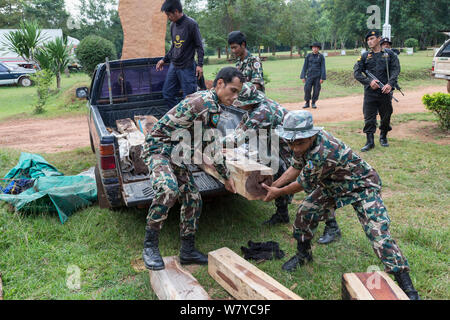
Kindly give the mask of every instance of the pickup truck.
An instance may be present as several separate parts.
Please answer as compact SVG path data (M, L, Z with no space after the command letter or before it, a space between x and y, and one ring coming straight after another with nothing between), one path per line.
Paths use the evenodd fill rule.
M13 68L1 62L0 63L0 85L4 85L17 84L23 87L28 87L32 85L32 82L29 76L37 72L35 69L24 68L20 67Z
M137 115L151 115L160 119L169 109L162 95L162 88L167 74L168 66L164 67L163 71L156 71L156 63L162 58L145 58L141 59L118 60L109 62L109 73L108 69L108 63L102 63L97 66L89 89L86 87L77 89L77 96L81 98L87 98L89 134L92 151L96 154L97 162L95 170L95 175L97 184L99 205L103 208L115 208L125 206L130 207L134 206L143 207L149 206L154 196L149 174L137 175L121 171L119 149L117 138L107 128L117 129L116 120L128 118L132 119ZM222 183L204 172L196 166L190 165L189 167L202 196L217 196L227 192ZM231 107L225 107L219 123L219 129L224 135L226 129L234 129L242 118L244 111ZM120 87L119 82L125 84ZM180 92L178 99L182 97Z
M439 49L436 53L432 65L432 74L435 78L447 80L447 90L450 94L450 38L444 42L444 43ZM446 32L447 35L450 36L450 32Z

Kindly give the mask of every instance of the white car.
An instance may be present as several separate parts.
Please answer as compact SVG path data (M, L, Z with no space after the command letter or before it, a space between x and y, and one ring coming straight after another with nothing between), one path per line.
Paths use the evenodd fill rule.
M32 85L32 82L29 76L32 74L37 73L35 69L24 68L20 67L13 68L1 62L0 63L0 85L4 85L17 84L24 87L28 87Z

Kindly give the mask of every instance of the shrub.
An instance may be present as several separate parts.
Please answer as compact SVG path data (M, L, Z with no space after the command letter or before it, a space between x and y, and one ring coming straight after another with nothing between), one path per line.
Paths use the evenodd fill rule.
M431 95L427 94L423 95L422 101L428 110L432 111L434 113L438 116L439 125L441 129L446 130L450 130L450 94L437 92Z
M76 50L76 55L84 69L91 77L95 69L98 64L104 62L107 56L111 61L117 58L116 50L114 44L110 41L101 37L92 35L88 36L82 40Z
M38 96L38 100L35 106L34 112L38 114L42 113L45 111L44 107L50 95L50 87L53 80L54 75L52 71L43 69L30 76L31 80L36 83Z
M419 46L419 41L417 39L413 38L406 39L404 43L405 47L414 48L414 51L417 51Z

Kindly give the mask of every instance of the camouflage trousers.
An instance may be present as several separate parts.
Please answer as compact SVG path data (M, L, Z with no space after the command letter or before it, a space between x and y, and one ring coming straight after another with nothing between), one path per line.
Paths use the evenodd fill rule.
M277 209L277 211L281 211L288 210L288 205L292 202L293 196L294 195L287 195L276 198L274 202ZM279 163L279 168L276 174L274 175L273 180L275 181L282 176L287 169L290 165L287 165L288 162L283 159L281 155L280 154Z
M366 190L366 199L351 203L356 212L359 220L367 237L371 243L375 253L385 266L385 271L390 273L410 270L407 260L390 234L389 230L390 220L387 210L378 191ZM318 188L305 198L305 199L299 207L294 224L294 237L299 241L311 240L316 232L319 221L325 221L335 216L336 203L335 199L324 194L322 189Z
M153 190L155 195L149 210L147 218L147 228L157 230L161 229L164 221L167 217L170 209L175 204L177 200L181 203L180 218L180 233L181 237L193 234L198 230L198 221L201 214L202 206L202 199L191 172L187 168L178 166L169 160L169 158L160 154L151 154L149 161L149 169L151 173L151 179Z

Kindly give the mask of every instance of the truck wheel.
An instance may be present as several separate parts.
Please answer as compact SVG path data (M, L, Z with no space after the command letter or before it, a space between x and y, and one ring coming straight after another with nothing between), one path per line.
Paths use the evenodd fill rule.
M95 171L95 177L97 188L97 196L99 207L102 209L110 209L111 207L108 201L104 192L103 185L101 181L101 179L99 169L97 164L95 167L94 173Z
M32 84L32 82L30 78L26 77L22 77L21 79L20 77L18 84L23 87L30 87Z

